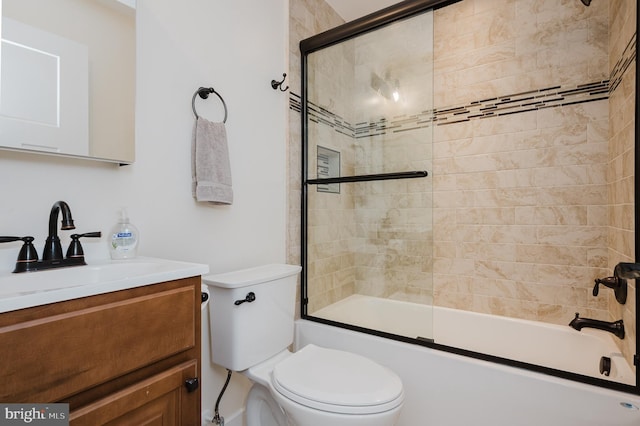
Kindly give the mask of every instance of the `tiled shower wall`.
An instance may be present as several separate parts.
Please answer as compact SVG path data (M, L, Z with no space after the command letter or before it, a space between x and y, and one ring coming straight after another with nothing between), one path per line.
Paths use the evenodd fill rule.
M585 317L608 318L606 295L597 299L589 295L595 278L607 276L607 188L608 104L605 94L596 94L585 100L579 92L577 102L563 93L608 80L608 2L597 1L587 8L579 1L497 0L466 0L436 11L435 26L435 102L437 109L483 105L475 111L448 118L454 123L436 122L434 150L434 296L436 305L563 324L567 324L578 310ZM550 107L536 102L550 98L558 103Z
M439 110L463 105L463 112L449 118L457 123L436 122L434 152L434 303L438 305L566 325L577 311L584 317L612 320L624 317L628 336L621 344L629 360L635 340L633 302L621 309L606 288L597 298L591 295L595 278L611 275L614 264L634 258L633 189L633 87L635 68L614 69L616 63L630 63L636 21L620 22L624 18L636 16L632 1L593 2L587 9L578 1L557 2L528 0L467 0L435 12L435 74L436 106ZM625 35L609 34L610 18L612 27L620 28ZM623 82L616 87L610 83L621 77Z
M406 270L407 265L426 276L433 272L434 304L488 313L565 324L579 311L581 316L609 320L624 318L629 338L622 342L628 358L632 353L631 342L635 342L635 308L631 302L620 308L608 289L602 289L598 298L591 296L594 278L609 276L616 262L634 259L633 188L633 135L635 65L628 62L635 52L635 3L631 0L593 1L589 8L577 0L466 0L435 11L435 110L432 115L434 140L433 149L433 258L420 263L398 255L396 265L389 265L389 256L383 257L389 270ZM346 296L352 291L388 295L400 290L374 271L367 277L368 265L357 264L355 287L350 282L351 273L332 277L310 291L310 311ZM299 115L293 112L290 148L291 222L290 261L299 261L299 193L300 147ZM306 10L308 34L292 27L292 81L300 80L293 68L299 64L297 41L328 27L309 22L310 16L325 17L323 2L291 2L292 15L300 7ZM398 188L380 183L375 204L392 215L398 201ZM378 248L397 245L399 233L385 233L383 221L373 244L360 252L379 253ZM356 192L342 206L372 203ZM431 284L420 278L413 281L414 289L431 291ZM422 220L432 220L426 213L412 213ZM423 233L416 244L431 237ZM630 301L634 300L635 288L631 288ZM297 25L304 20L291 18Z
M287 261L293 264L301 264L301 207L300 203L301 195L301 146L300 99L301 63L299 41L344 23L343 19L326 3L322 0L291 0L289 7L290 12L289 27L290 52L288 80L290 87L289 142L288 147L288 183L289 187L288 214L288 227ZM340 299L342 292L333 290L332 284L334 276L330 275L323 278L321 282L314 285L316 289L313 298L318 303L328 304ZM328 269L337 265L337 260L334 255L335 248L331 243L323 244L323 235L318 232L319 242L318 247L308 247L318 256L327 255L321 266ZM336 271L335 280L342 282L341 273ZM353 281L348 281L345 285L353 287Z
M356 275L353 240L357 210L354 205L354 185L333 184L328 187L311 185L308 189L308 216L307 239L308 261L307 266L308 288L314 288L309 297L311 307L323 306L353 294ZM323 52L322 59L316 63L313 54L309 59L309 72L308 79L318 84L308 86L309 99L313 99L317 102L310 107L308 131L309 139L319 143L309 144L309 178L318 177L318 148L323 148L339 154L339 165L340 175L354 175L355 153L353 139L348 130L349 126L341 117L349 116L350 111L344 110L352 105L349 88L353 86L353 55L349 44L338 44ZM333 124L338 119L345 127L337 127ZM328 176L337 176L332 169Z

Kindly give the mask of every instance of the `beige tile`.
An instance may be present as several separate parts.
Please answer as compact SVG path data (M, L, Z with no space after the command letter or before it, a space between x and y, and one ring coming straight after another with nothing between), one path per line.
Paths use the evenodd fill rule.
M433 148L426 142L417 150L395 137L384 138L386 149L371 151L374 140L344 150L344 171L424 166L431 174L429 181L354 186L340 197L312 194L310 216L314 226L308 231L316 260L308 266L316 288L310 290L312 307L323 306L356 291L406 300L415 297L428 302L432 291L435 304L566 325L578 309L582 315L609 320L618 314L633 324L636 310L618 307L605 297L592 298L593 279L608 275L617 261L634 258L633 168L635 67L631 67L610 99L468 122L433 126ZM609 78L609 72L635 31L635 2L628 0L594 1L588 9L576 1L526 0L466 0L435 11L435 107L440 109L498 96L559 85L572 85ZM334 19L328 11L312 13L320 1L309 0L292 3L292 37L304 37ZM299 198L299 129L290 130L289 168L291 184L289 245L296 248L300 225L294 219ZM350 145L323 128L313 130L330 146ZM337 109L341 101L339 94L325 92L320 101ZM334 58L321 78L330 78L329 71L354 66ZM635 349L623 341L627 357ZM432 206L433 214L422 212Z

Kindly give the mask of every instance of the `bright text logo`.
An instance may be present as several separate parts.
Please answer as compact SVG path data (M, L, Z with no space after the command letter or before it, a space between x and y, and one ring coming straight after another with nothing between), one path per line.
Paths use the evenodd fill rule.
M0 426L33 424L40 426L65 426L69 425L69 408L68 404L0 404Z

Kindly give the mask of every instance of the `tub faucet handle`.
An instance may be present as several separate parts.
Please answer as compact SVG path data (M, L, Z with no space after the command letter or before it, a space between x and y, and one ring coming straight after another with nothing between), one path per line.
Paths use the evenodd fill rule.
M614 288L618 285L617 280L617 278L613 277L608 277L604 278L599 278L595 279L595 285L592 293L594 297L599 295L599 285L602 284L609 288Z
M610 276L612 277L601 278L595 279L595 284L592 293L594 297L598 296L599 292L599 288L600 284L605 286L614 290L614 294L617 301L621 304L625 304L627 297L627 280L616 276Z

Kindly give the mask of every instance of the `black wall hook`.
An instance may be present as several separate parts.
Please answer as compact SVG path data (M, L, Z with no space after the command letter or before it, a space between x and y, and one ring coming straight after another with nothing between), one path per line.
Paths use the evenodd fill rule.
M271 83L271 87L275 90L280 89L280 91L284 92L289 89L289 86L286 86L283 90L282 86L286 78L287 73L283 73L283 79L280 81L272 80Z

